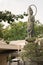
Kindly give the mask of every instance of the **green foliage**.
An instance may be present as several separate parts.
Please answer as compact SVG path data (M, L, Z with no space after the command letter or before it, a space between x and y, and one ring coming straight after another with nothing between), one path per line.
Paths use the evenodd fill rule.
M14 18L13 14L11 12L7 11L3 12L4 11L0 11L0 21L1 19L0 23L3 19L3 21L8 21L9 24L11 20L13 23L14 19L12 18Z
M30 37L32 38L27 37L25 40L29 42L32 42L36 40L36 37Z
M24 50L26 51L26 55L25 56L29 58L36 56L35 55L35 44L34 43L30 43L24 46Z
M32 42L27 44L24 46L24 49L25 51L21 53L21 57L25 60L25 57L27 59L31 59L33 61L42 61L43 59L43 48L42 50L40 44L39 46L37 42L36 44Z
M35 35L36 37L39 36L43 37L43 24L39 25L36 24L34 28L35 32Z
M5 36L3 36L5 40L21 40L25 39L26 35L26 26L27 28L26 22L21 22L21 21L17 23L15 22L10 25L10 29L8 28L7 28L3 31L3 35Z
M0 24L0 38L3 38L3 26L4 25Z
M15 18L17 21L19 18L22 19L25 17L23 16L27 16L29 15L25 13L23 14L15 15L13 14L9 11L5 11L7 10L3 11L0 11L0 21L1 23L3 19L3 21L8 21L8 23L13 22L14 22Z

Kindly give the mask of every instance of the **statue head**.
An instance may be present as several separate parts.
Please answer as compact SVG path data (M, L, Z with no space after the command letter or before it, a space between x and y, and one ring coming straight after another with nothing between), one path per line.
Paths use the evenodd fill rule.
M32 15L33 15L33 11L30 5L29 8L29 14Z
M31 5L30 5L27 11L29 15L31 15L35 16L37 13L37 7L33 4ZM32 8L33 6L35 9L35 13L34 10Z

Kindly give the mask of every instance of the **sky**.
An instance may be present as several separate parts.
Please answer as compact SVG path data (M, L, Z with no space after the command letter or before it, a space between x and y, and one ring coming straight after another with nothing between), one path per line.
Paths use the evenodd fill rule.
M42 24L43 22L43 0L0 0L0 11L5 11L6 10L10 11L15 14L24 14L22 13L27 12L27 10L29 6L29 5L34 4L36 5L37 9L36 20L39 20ZM25 22L27 19L28 18L25 18Z

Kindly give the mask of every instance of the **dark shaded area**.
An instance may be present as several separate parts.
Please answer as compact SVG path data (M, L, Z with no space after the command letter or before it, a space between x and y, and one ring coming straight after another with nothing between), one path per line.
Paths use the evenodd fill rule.
M0 53L1 54L5 54L14 53L12 52L17 53L18 51L18 50L1 50ZM19 52L20 51L22 50L19 50Z

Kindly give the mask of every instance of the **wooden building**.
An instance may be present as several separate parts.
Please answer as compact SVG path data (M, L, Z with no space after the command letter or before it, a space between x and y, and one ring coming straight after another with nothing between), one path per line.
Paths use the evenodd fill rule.
M19 52L22 48L21 45L11 44L13 43L7 44L3 41L0 41L0 65L8 65L8 61L11 59L9 59L11 55L14 55L15 58L18 54L18 50ZM18 43L22 42L23 44L23 40L19 42L17 40L17 44ZM15 43L16 43L16 42L15 41ZM12 58L13 58L13 57L12 56Z

